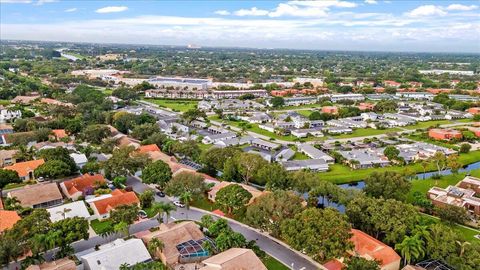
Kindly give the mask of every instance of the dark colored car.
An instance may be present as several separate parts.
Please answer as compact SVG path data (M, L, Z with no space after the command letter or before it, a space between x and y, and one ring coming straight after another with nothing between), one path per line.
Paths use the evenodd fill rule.
M157 191L159 192L156 192L156 195L160 197L165 197L165 193L161 191Z

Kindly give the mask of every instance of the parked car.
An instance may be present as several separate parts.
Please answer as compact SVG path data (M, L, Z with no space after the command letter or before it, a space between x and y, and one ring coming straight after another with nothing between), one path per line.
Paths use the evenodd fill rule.
M164 197L167 195L163 192L161 191L157 191L159 192L156 192L156 195L160 197Z
M179 201L174 201L173 204L178 207L183 208L185 207L185 205Z
M148 217L147 213L143 210L139 210L138 215L140 218L144 219Z
M38 182L42 182L46 180L45 179L44 177L38 177L37 180Z

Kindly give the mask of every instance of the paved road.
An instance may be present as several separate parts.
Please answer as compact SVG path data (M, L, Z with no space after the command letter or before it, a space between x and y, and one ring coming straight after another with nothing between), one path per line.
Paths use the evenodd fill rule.
M248 241L255 240L260 248L270 255L283 263L293 269L301 269L306 270L315 269L319 269L321 266L304 256L286 246L278 240L270 237L266 234L262 233L255 229L248 226L232 220L228 220L230 225L233 230L242 233ZM187 210L184 208L179 208L171 214L171 219L174 220L189 219L199 221L203 215L208 214L209 213L201 209L191 208ZM127 185L132 186L137 193L141 193L150 188L150 187L142 183L138 177L133 176L128 178ZM170 202L169 198L162 198L155 196L156 201ZM137 228L132 228L131 232L133 232Z

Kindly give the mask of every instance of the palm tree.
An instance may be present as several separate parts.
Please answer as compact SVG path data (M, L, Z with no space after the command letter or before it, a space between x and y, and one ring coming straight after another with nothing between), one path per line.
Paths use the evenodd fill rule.
M420 239L417 235L411 237L409 236L405 236L402 242L395 245L395 249L396 249L401 252L402 256L404 259L404 265L411 264L409 263L413 261L411 260L416 260L422 258L425 254L424 245L424 241Z
M115 224L113 228L115 232L123 234L125 237L129 235L129 226L125 221L124 223L123 221L116 224Z
M456 240L457 246L458 244L460 248L460 252L459 257L463 257L463 256L465 249L466 246L471 245L471 243L466 241L465 242L457 241Z
M169 203L163 203L162 208L163 213L165 213L166 217L166 223L168 223L170 218L170 214L171 212L176 210L176 208L173 204Z
M430 161L426 159L425 159L421 161L420 164L422 166L423 170L423 179L425 179L426 170L428 167L430 163Z
M128 263L124 263L120 265L119 269L122 270L129 270L130 269L130 265Z
M158 238L154 238L148 243L147 248L148 250L152 256L153 257L155 257L155 255L158 251L162 252L162 251L165 246L163 242L159 239Z
M151 207L154 213L156 213L157 217L157 220L159 224L163 223L164 221L163 202L160 202L152 204L152 207Z
M27 146L21 144L17 152L15 153L14 158L22 161L26 161L33 160L35 152L34 153L33 147L27 148Z
M186 217L188 220L188 212L190 205L191 200L192 202L192 193L188 191L186 191L180 195L180 199L185 205L187 211L186 213Z
M72 209L66 208L62 209L64 210L57 211L57 214L61 214L63 217L63 219L66 219L66 215L67 213L72 211Z
M419 237L421 239L425 241L427 241L431 240L431 234L428 226L424 225L417 225L419 226L415 226L415 227L413 230L414 235Z

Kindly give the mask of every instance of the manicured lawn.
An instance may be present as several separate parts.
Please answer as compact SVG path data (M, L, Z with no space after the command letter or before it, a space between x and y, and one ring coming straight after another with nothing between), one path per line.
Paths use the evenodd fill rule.
M409 126L404 127L404 128L409 129L422 129L427 128L438 125L449 124L455 123L449 120L434 120L436 121L432 121L418 122L417 124Z
M374 136L388 133L393 132L397 132L401 131L401 130L397 128L383 129L363 128L359 128L361 129L356 129L350 134L343 134L335 136L330 136L333 138L331 139L339 138L337 139L348 138L358 137L369 136Z
M330 171L322 173L319 173L320 178L338 184L356 182L360 181L364 179L374 171L379 172L390 171L403 172L406 170L410 170L416 173L423 173L423 169L419 163L415 163L410 165L402 166L390 166L382 168L374 168L362 169L354 170L347 166L342 164L334 164L330 166ZM480 151L471 151L470 153L464 154L460 154L459 159L458 158L460 164L465 165L480 161ZM436 171L434 164L430 164L426 171Z
M191 206L199 208L204 210L211 211L218 209L215 205L215 204L211 202L204 196L203 197L196 199L195 200L191 202Z
M8 100L0 100L0 105L9 105L10 103L10 101Z
M198 145L202 152L204 152L211 148L212 146L212 144L207 144L199 143Z
M184 112L189 110L191 109L195 109L198 103L198 101L192 100L182 100L162 99L142 99L144 100L158 105L158 106L172 109L174 111L180 112Z
M269 270L288 270L289 268L279 261L272 257L267 255L262 261L267 268Z
M21 182L23 183L13 183L7 184L4 188L4 190L7 190L21 187L30 184L26 182Z
M311 110L298 110L297 113L300 113L298 114L302 115L306 117L309 117L310 115L313 111Z
M446 142L439 140L434 140L429 138L425 138L417 133L416 134L408 135L408 138L412 140L429 143L432 144L448 148L453 148L457 146L454 144L450 144Z
M302 153L298 152L296 152L292 159L295 160L303 160L310 159L309 157Z
M112 226L112 224L110 220L100 221L96 219L97 220L92 220L90 223L90 225L94 231L98 234L99 234L108 228Z

